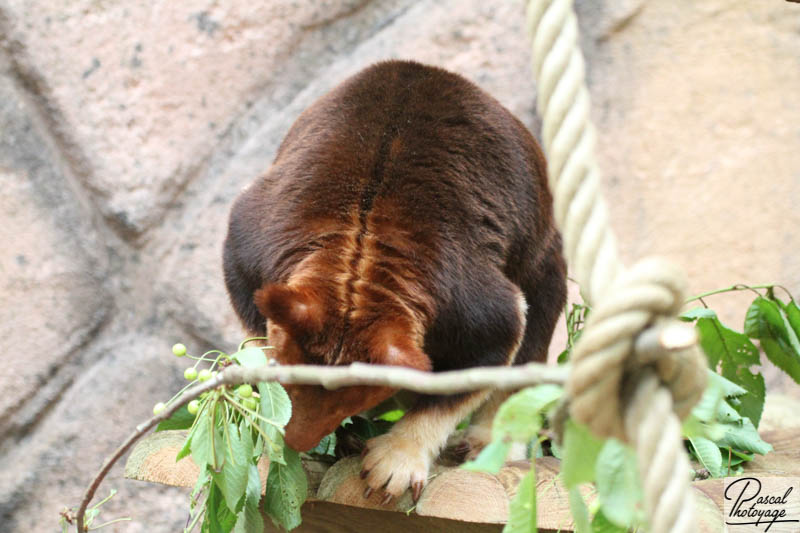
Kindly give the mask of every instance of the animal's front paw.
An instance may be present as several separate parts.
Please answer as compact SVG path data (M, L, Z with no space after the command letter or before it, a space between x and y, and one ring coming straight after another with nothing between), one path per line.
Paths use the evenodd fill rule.
M369 440L363 453L361 477L366 480L368 487L365 493L367 498L375 491L384 491L383 504L388 503L392 498L400 496L407 488L411 487L414 501L417 501L426 482L431 461L430 453L424 450L422 446L410 439L390 432Z

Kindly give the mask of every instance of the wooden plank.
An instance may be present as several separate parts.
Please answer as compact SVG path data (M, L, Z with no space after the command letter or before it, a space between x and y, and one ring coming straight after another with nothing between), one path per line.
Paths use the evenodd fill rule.
M451 520L440 518L375 509L352 506L321 501L306 502L302 509L302 524L292 533L344 533L376 531L382 533L417 533L423 531L427 533L498 533L502 531L503 524L488 524ZM270 523L265 530L276 533L282 530L276 528Z
M171 486L188 487L193 487L199 474L199 469L191 459L186 457L176 463L175 459L182 448L187 435L187 431L164 431L151 434L138 442L131 452L125 466L125 478L153 482Z
M126 462L124 476L129 479L158 483L171 486L182 487L193 487L199 474L199 469L189 456L176 462L177 455L182 448L188 432L181 430L170 430L151 434L140 440L135 446ZM305 461L303 465L307 475L310 494L315 494L324 475L328 468L329 464L321 461ZM264 493L269 466L269 459L263 456L257 465L262 483L262 494Z

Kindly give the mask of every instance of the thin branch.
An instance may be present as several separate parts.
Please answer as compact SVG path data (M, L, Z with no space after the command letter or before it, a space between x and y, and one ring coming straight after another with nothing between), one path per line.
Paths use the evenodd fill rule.
M328 389L359 385L383 386L428 394L451 394L488 388L503 389L513 389L545 383L564 384L569 373L569 365L551 366L540 363L533 363L511 367L485 367L456 371L433 373L398 367L354 363L348 366L321 366L307 365L285 366L265 366L257 368L250 368L234 365L227 368L214 377L187 390L162 412L141 424L105 462L85 492L76 516L77 533L85 533L84 523L86 510L100 484L113 466L141 437L160 422L169 418L176 411L201 395L222 385L255 384L262 382L275 381L285 384L321 385Z
M400 367L354 363L347 366L317 366L313 365L269 366L254 368L231 366L217 376L222 384L237 385L243 383L255 383L269 381L277 381L283 384L321 385L330 390L347 386L364 385L389 387L427 394L451 394L488 388L508 390L543 383L564 384L570 370L565 366L552 366L536 363L511 367L482 367L463 370L432 373Z
M684 304L710 296L720 294L731 292L747 290L754 292L759 296L761 296L761 294L757 292L757 289L767 289L778 288L784 291L792 301L795 301L790 291L784 286L777 284L759 284L755 285L735 284L728 287L723 288L707 292L697 295L685 300Z

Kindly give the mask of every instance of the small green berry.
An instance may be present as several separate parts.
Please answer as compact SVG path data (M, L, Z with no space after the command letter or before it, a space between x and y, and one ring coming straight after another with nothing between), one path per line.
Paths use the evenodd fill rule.
M190 367L185 369L184 374L183 374L186 380L192 381L196 379L198 377L198 373L197 369L193 367Z
M193 415L195 415L198 413L200 404L198 400L193 400L188 403L187 408L188 412Z
M187 349L185 345L181 343L177 343L173 345L172 350L173 354L178 357L181 357L187 354Z
M212 375L211 371L207 369L203 369L198 373L198 377L199 381L203 382L209 380L212 376Z
M158 415L165 410L166 406L164 402L158 402L153 408L153 413L154 415Z
M248 397L243 400L243 405L246 409L251 410L251 411L256 409L257 405L257 401L253 398L252 397Z
M252 396L253 392L252 386L248 384L242 384L237 388L237 392L240 397L245 398L249 398Z

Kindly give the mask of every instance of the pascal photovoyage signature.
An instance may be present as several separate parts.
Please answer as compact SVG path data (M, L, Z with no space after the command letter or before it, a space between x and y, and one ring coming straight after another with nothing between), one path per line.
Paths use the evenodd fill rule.
M731 482L726 488L724 494L725 500L734 502L727 513L726 524L730 526L745 525L765 526L764 531L769 531L771 526L778 523L800 522L800 519L787 518L788 499L794 488L793 486L789 486L782 495L768 494L761 494L762 485L759 479L752 477L744 477Z

